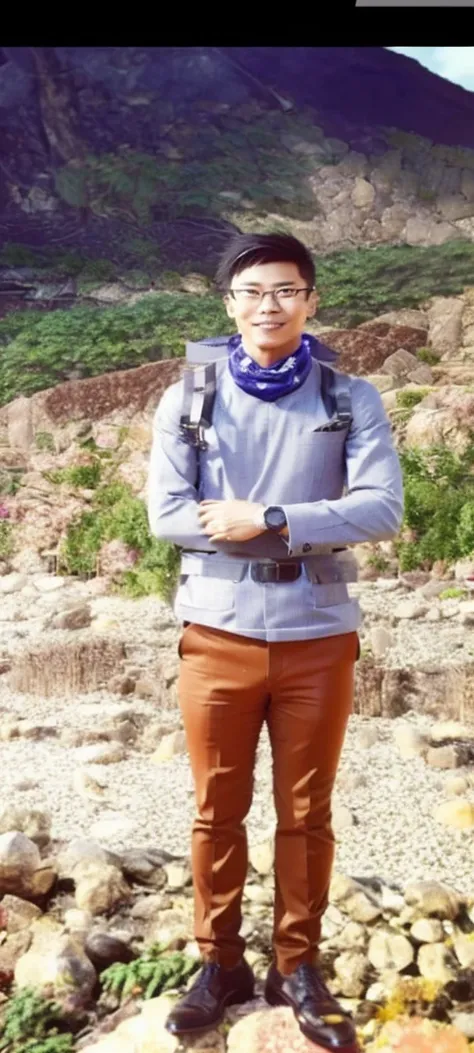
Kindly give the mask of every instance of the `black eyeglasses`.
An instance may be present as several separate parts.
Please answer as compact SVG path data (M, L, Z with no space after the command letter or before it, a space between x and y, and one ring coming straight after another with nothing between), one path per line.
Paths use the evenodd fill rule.
M305 287L295 288L290 286L281 288L274 290L268 290L261 292L255 289L246 288L236 289L229 289L228 294L237 302L260 304L266 295L269 295L279 303L290 300L295 299L300 292L312 292L315 287Z

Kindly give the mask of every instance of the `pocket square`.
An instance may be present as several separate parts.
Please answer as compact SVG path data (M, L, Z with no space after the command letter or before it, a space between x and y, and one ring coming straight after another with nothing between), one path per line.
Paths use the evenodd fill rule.
M335 421L331 421L326 424L313 429L313 432L317 433L324 432L332 432L336 431L347 430L347 422L336 420Z

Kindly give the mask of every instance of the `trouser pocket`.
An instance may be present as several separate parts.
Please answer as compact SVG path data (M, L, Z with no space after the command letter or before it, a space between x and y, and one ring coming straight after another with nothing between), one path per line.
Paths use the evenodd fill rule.
M181 646L185 629L191 624L189 621L184 621L183 624L183 630L179 639L178 644L177 651L178 649L178 655L181 660L182 656L181 651Z

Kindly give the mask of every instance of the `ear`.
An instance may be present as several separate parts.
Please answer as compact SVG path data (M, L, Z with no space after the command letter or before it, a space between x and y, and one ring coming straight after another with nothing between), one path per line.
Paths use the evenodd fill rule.
M228 317L234 320L235 316L235 304L231 296L226 296L224 299L224 303Z
M312 318L316 313L319 303L320 298L318 293L315 289L310 295L307 302L307 319Z

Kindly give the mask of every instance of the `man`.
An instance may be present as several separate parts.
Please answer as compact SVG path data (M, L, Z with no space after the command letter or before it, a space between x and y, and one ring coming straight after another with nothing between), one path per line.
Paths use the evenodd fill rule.
M401 473L380 394L366 379L350 378L352 422L349 429L326 428L329 417L321 395L321 364L312 357L305 325L317 308L314 263L306 247L290 235L236 235L221 260L217 280L238 333L228 341L228 360L219 381L211 427L206 430L207 449L197 452L179 433L184 381L172 384L163 395L155 416L149 480L149 522L154 535L184 548L175 612L185 622L180 641L179 697L196 791L197 812L192 838L196 938L204 963L198 979L168 1017L167 1028L175 1035L198 1033L219 1023L226 1005L246 1001L253 996L253 973L243 957L245 943L240 934L242 893L247 871L247 845L244 821L251 804L256 747L263 722L267 723L272 750L276 816L273 959L264 991L269 1004L292 1006L303 1033L324 1048L349 1052L357 1049L353 1023L330 994L317 967L321 919L327 904L335 842L331 826L331 795L353 697L354 666L359 650L360 609L349 597L340 561L348 544L394 537L400 527L403 507Z

